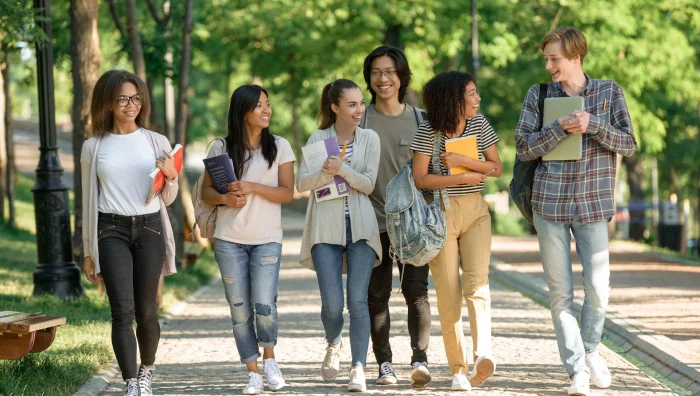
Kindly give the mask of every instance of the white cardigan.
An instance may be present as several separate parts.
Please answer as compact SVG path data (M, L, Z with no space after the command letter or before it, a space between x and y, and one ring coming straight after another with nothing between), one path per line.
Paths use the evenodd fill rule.
M374 130L356 128L351 165L343 163L338 173L349 183L351 188L347 198L353 241L366 240L368 245L376 252L378 258L375 262L375 267L381 263L382 253L378 225L373 207L368 196L374 189L380 158L380 139ZM345 208L343 199L328 200L317 204L312 194L308 201L300 256L300 263L307 268L315 270L311 255L311 249L315 244L322 243L341 245L346 245ZM302 158L296 182L297 191L303 192L316 189L329 182L332 176L322 171L310 172ZM333 124L329 129L315 131L310 137L307 144L311 144L336 135ZM342 271L346 272L345 262Z
M103 137L95 136L84 142L81 154L82 196L82 214L83 230L82 234L84 253L84 257L90 257L95 264L95 270L96 274L101 272L99 261L98 240L97 236L99 183L97 173L97 160ZM162 275L168 275L176 273L175 258L175 244L172 229L166 207L174 201L178 193L179 185L176 179L166 183L159 197L161 204L160 212L166 247L166 254L163 261ZM142 129L158 155L163 150L169 152L173 149L166 137L153 131Z

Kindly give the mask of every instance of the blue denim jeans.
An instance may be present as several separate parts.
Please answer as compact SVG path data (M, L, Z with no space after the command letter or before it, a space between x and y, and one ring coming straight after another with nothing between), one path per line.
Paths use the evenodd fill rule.
M604 324L609 295L609 281L610 277L608 239L608 225L605 221L583 224L578 222L568 223L551 223L535 213L534 224L537 231L543 266L549 287L550 307L556 334L560 357L570 377L579 372L588 372L585 363L585 353L594 352L599 345ZM581 327L579 328L573 309L574 292L570 248L571 237L570 229L575 238L577 254L582 265L583 271L584 301L581 314Z
M334 345L340 344L343 325L344 298L342 277L343 263L343 254L345 254L347 263L347 293L348 309L350 317L350 338L352 362L351 366L365 366L369 344L370 330L370 320L367 300L369 284L376 256L375 251L363 240L353 243L351 233L350 220L346 216L346 245L317 244L312 247L312 257L318 280L322 303L321 317L328 343Z
M278 332L277 291L282 244L276 243L270 243L259 245L245 245L217 239L214 245L215 257L220 270L227 300L230 307L233 326L233 333L242 363L250 363L256 361L260 355L258 347L271 348L276 345Z

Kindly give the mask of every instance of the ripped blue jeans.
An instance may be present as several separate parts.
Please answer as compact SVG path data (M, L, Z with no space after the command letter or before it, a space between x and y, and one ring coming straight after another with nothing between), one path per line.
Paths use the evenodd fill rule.
M278 332L277 291L282 244L270 243L259 245L245 245L217 239L214 245L215 257L220 270L227 300L230 307L233 326L233 333L241 361L246 364L256 361L260 356L259 347L271 348L276 345Z

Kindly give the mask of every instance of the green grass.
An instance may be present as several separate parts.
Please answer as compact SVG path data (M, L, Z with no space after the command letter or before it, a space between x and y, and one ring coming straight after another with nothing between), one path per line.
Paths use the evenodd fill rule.
M56 339L49 349L41 353L30 354L16 361L0 360L0 395L71 395L94 375L111 364L114 358L110 338L110 311L106 295L100 295L96 287L82 278L81 282L86 296L68 301L62 301L50 296L32 297L33 286L32 275L37 261L33 202L31 190L34 181L24 176L20 176L16 187L17 229L11 230L0 220L0 310L20 311L67 317L67 324L58 328ZM206 251L194 266L186 271L165 278L163 302L166 309L209 281L218 270L211 251Z

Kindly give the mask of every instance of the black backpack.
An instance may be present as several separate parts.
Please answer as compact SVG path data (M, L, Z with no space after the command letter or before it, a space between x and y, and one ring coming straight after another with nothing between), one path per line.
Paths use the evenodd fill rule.
M513 167L513 178L510 184L510 192L513 200L524 218L531 224L533 224L532 195L533 183L536 170L541 161L541 157L531 161L522 162L516 155ZM544 100L547 95L547 88L548 84L539 84L540 91L538 99L539 121L539 125L538 129L542 128L544 105Z

